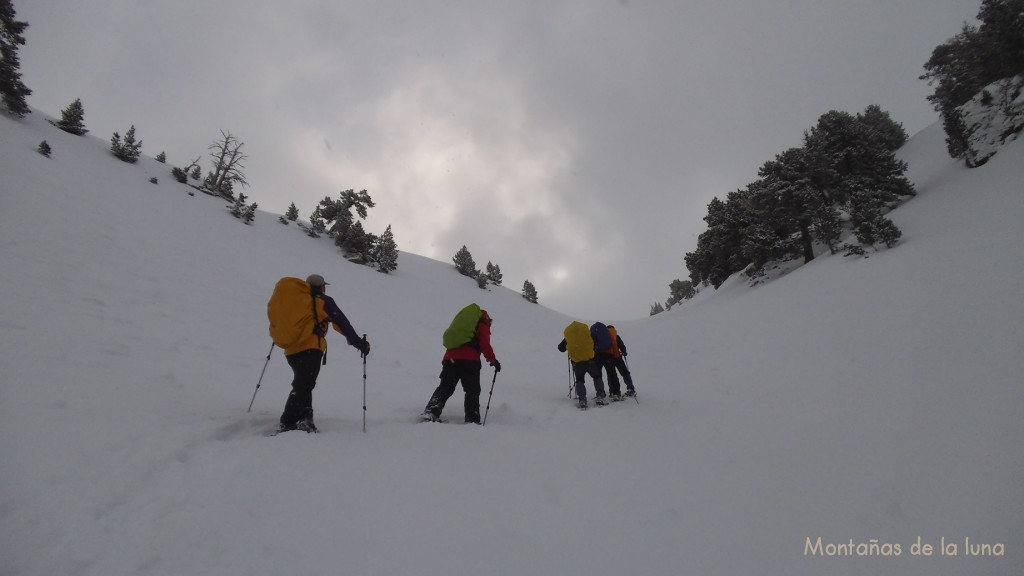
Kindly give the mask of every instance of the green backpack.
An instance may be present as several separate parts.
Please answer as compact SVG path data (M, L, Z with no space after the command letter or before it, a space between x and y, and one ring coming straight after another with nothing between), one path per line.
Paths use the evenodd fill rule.
M458 348L468 343L475 337L476 329L481 317L481 309L478 304L473 303L465 307L456 314L447 330L443 334L443 344L446 349L451 349Z

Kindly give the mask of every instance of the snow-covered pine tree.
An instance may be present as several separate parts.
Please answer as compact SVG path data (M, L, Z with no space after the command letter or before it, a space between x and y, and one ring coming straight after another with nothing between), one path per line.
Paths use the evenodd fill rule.
M320 214L320 206L315 207L310 216L310 225L307 231L307 235L314 238L319 238L321 233L325 230L326 226Z
M288 220L293 222L297 220L299 216L299 212L297 208L293 201L283 216Z
M677 279L670 283L670 296L665 304L665 309L669 310L678 303L693 298L697 292L691 281L685 281Z
M458 272L464 276L475 277L480 272L475 268L475 263L471 254L464 244L452 259Z
M37 152L38 152L48 158L50 157L52 150L50 146L44 139L37 148Z
M111 151L116 157L125 162L130 163L136 163L141 153L142 140L136 142L135 137L135 128L133 124L126 133L122 142L120 135L114 131L111 141Z
M18 53L18 46L26 44L23 33L28 26L26 22L16 21L16 13L11 0L0 0L0 99L7 110L14 116L22 117L31 112L25 98L33 92L21 81L20 64Z
M166 153L162 151L155 158L156 161L162 163L166 163Z
M398 251L392 232L391 225L388 226L376 245L373 252L373 259L377 262L377 270L385 274L397 269Z
M55 126L66 132L80 136L85 135L89 131L85 128L84 121L84 108L80 99L76 99L62 111L60 120L54 123Z
M534 285L527 279L524 282L522 290L522 297L528 301L532 303L538 303L538 296L537 291Z
M370 253L376 238L375 236L366 232L363 227L361 222L356 221L349 229L344 238L337 236L334 243L347 254L353 255L366 256Z
M650 317L660 313L664 312L665 310L663 306L660 302L655 302L650 309Z
M501 285L502 281L502 274L499 266L488 261L486 267L486 271L487 279L492 283L496 285Z

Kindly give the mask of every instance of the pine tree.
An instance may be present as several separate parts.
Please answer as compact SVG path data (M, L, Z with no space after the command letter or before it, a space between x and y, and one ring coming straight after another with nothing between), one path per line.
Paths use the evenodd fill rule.
M162 163L166 163L166 156L165 152L161 151L155 158L156 161Z
M61 120L53 124L64 131L75 135L82 136L89 132L84 126L84 108L80 99L76 99L62 111Z
M959 33L934 49L929 59L924 65L925 73L920 77L936 88L927 99L941 115L946 136L947 150L952 158L964 158L969 150L967 128L958 108L969 101L985 87L993 82L1024 72L1024 0L983 0L977 16L981 23L980 27L964 23Z
M383 273L388 273L397 269L398 251L390 224L388 226L376 245L373 254L373 258L377 263L377 270Z
M178 167L173 167L171 173L172 173L172 177L180 183L187 183L187 173L182 168Z
M347 254L352 254L364 256L369 254L374 243L374 236L365 232L361 222L357 221L350 228L344 237L338 236L335 237L335 244L343 250Z
M133 124L126 133L122 142L118 133L114 131L111 141L111 151L116 157L125 162L132 163L136 163L141 153L142 141L135 142L135 128Z
M310 226L307 231L307 235L314 238L319 238L321 233L325 230L326 226L320 214L320 206L315 207L310 216Z
M502 275L499 265L493 264L489 261L486 266L486 271L487 279L492 283L496 285L501 285L502 281Z
M246 225L253 221L257 207L257 202L246 206L245 201L248 199L244 193L240 193L229 208L232 215L242 220Z
M749 261L743 257L742 245L744 238L744 232L753 222L747 207L749 203L746 191L738 190L728 194L726 202L715 198L708 204L708 213L704 219L708 224L708 229L698 237L697 250L685 255L686 265L694 284L705 282L712 284L716 289L733 273L743 270Z
M354 217L365 219L368 214L368 209L376 206L366 189L357 193L350 189L341 192L338 200L333 200L329 197L325 197L319 204L320 214L324 221L327 228L328 235L334 238L337 246L343 247L362 240L358 238L354 239L349 237L354 234L359 235L354 229L357 222ZM362 231L361 224L358 229ZM352 214L355 209L356 215Z
M655 302L650 309L650 317L661 313L666 310L660 302Z
M525 280L523 285L522 292L522 297L528 301L532 303L538 303L538 296L537 291L533 284L529 280Z
M464 244L452 259L458 272L464 276L475 277L480 272L475 268L475 263L469 251Z
M21 81L20 62L18 52L19 46L25 44L24 32L29 24L16 20L16 13L11 0L0 0L0 99L7 110L16 117L22 117L31 112L25 99L33 92Z
M665 309L669 310L678 303L693 298L696 294L696 290L691 281L685 281L677 279L670 283L670 296L665 305Z
M299 216L299 212L293 201L293 203L291 203L284 216L288 220L293 222L297 220Z
M488 282L488 276L484 273L478 273L475 279L476 279L479 288L486 289Z
M52 150L49 144L44 140L37 146L37 152L38 152L48 158L50 157Z

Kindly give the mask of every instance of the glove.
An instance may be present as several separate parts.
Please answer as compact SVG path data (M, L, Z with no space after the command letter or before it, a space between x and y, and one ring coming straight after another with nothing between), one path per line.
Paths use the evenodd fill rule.
M364 356L369 355L371 347L369 341L363 340L360 344L359 348L361 352Z
M489 362L490 365L494 368L496 372L500 372L501 370L501 365L499 361L495 359L495 360Z

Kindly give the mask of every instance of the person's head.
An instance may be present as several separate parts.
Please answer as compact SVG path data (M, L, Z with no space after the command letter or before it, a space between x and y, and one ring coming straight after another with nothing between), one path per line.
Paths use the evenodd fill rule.
M317 274L312 274L307 277L306 281L311 287L314 292L321 293L325 292L325 288L328 284L321 275Z

